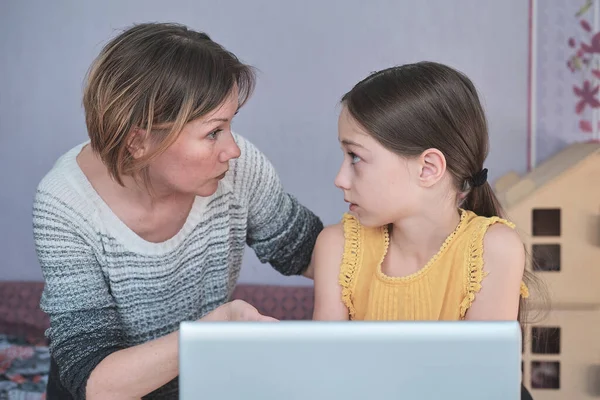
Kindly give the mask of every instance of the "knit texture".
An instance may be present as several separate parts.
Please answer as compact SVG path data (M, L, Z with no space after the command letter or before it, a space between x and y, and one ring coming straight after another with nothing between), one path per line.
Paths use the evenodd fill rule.
M60 158L38 186L33 209L33 226L36 250L45 281L45 287L41 300L41 309L50 316L50 327L46 333L50 341L50 351L59 368L60 382L50 380L49 385L70 392L74 399L84 399L87 379L94 367L110 353L160 337L177 330L180 322L198 319L229 300L238 278L246 244L252 248L261 262L270 264L283 275L298 275L308 266L316 238L323 226L318 218L284 190L270 162L248 141L238 135L234 136L241 150L241 157L231 161L230 168L215 194L209 197L197 197L182 229L173 238L161 243L151 243L136 235L114 214L95 191L77 164L76 157L86 143L78 145ZM146 397L150 399L178 399L178 385L176 379Z
M460 320L464 318L481 287L485 276L483 257L483 242L485 234L491 225L498 223L514 228L514 224L504 219L493 217L489 218L478 216L471 211L461 210L460 222L454 231L447 237L437 253L418 271L407 276L393 277L384 274L381 267L389 246L389 235L387 226L372 228L362 226L354 216L346 213L342 220L345 238L344 252L339 277L339 282L342 289L342 300L347 307L351 320ZM528 297L528 289L522 281L521 286L521 297Z

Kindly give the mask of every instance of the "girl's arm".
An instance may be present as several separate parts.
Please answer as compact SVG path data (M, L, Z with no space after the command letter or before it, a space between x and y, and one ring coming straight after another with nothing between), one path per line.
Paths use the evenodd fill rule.
M344 239L343 228L341 224L325 227L318 237L313 253L311 265L314 265L314 305L313 320L349 320L349 314L348 309L342 301L342 291L339 280L340 267L343 255L344 245Z
M493 224L487 231L483 240L483 269L485 276L481 283L481 290L475 295L475 299L465 315L466 320L517 320L520 295L520 288L525 266L525 253L523 244L517 232L504 224Z

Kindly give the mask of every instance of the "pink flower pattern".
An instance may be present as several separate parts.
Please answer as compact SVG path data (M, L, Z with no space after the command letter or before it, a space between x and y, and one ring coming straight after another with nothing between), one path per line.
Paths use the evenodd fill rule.
M580 101L576 105L576 113L580 115L583 111L586 105L592 108L596 108L600 107L600 102L596 97L599 91L599 86L597 85L593 87L592 86L589 80L585 80L582 89L575 86L573 88L575 94L580 97Z
M583 32L584 38L579 40L571 36L567 42L568 46L573 49L573 53L567 61L567 68L573 73L581 74L583 82L581 86L573 85L573 91L576 97L575 112L582 117L579 122L579 130L586 134L592 133L594 129L592 122L588 120L582 115L587 106L592 110L600 108L600 100L598 99L599 89L599 85L595 83L595 79L600 79L600 66L597 59L600 54L600 32L595 32L591 24L583 17L588 11L593 10L592 3L588 0L584 6L577 12L576 16L579 20L579 25Z

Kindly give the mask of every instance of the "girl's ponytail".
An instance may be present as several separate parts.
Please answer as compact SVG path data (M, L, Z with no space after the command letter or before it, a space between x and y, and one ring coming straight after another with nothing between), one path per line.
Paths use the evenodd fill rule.
M488 170L485 168L476 174L467 182L470 189L462 205L463 208L472 211L476 214L481 216L490 217L494 216L503 217L504 213L500 204L500 203L487 180L487 174Z

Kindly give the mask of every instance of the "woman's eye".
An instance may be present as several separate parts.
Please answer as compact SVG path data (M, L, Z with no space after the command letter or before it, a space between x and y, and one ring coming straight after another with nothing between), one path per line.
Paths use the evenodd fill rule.
M223 129L218 129L208 134L207 137L210 139L216 139L218 135L222 130Z

